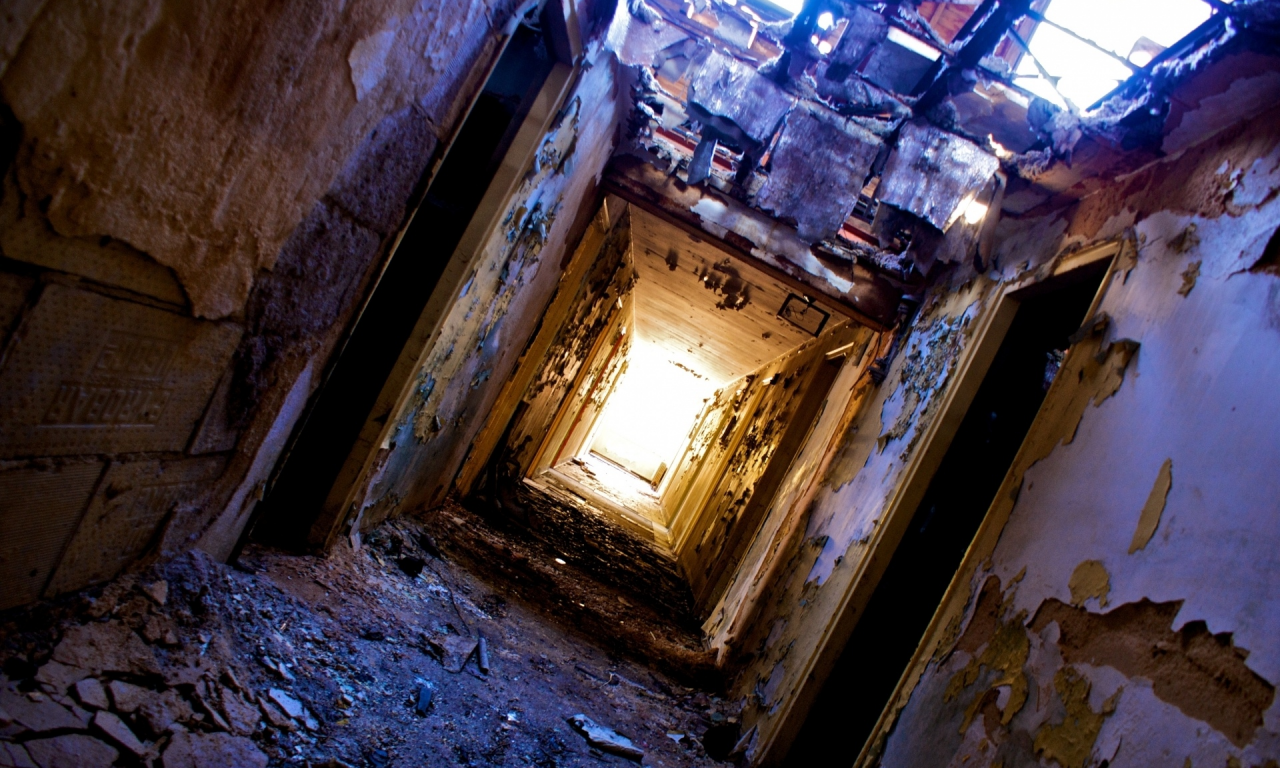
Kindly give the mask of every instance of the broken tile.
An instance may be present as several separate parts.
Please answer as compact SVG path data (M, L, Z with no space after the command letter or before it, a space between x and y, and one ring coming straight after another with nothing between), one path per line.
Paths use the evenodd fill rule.
M98 709L107 709L110 705L105 688L97 679L87 678L75 684L76 697L84 705Z
M194 716L194 712L189 703L173 690L168 690L146 700L138 706L138 713L148 725L152 733L157 736L173 729L175 724L191 721Z
M277 728L290 731L296 730L296 723L276 705L265 697L260 697L258 701L259 707L266 719L268 723Z
M47 739L39 739L26 742L24 746L31 757L41 768L108 768L113 765L118 755L118 751L103 742L89 736L77 734L69 734Z
M149 643L162 645L168 647L175 647L180 645L174 622L166 616L152 616L147 619L142 631L143 636Z
M142 756L147 752L147 748L118 716L108 711L100 711L93 717L93 725L104 733L115 744L138 756Z
M590 745L607 752L639 761L643 759L644 751L635 746L631 740L617 733L611 729L598 725L590 718L581 713L568 718L568 722L585 738Z
M42 684L48 692L63 694L71 687L88 676L86 671L78 667L66 665L56 661L51 661L41 666L35 677L36 681Z
M249 739L222 733L189 733L184 731L176 733L163 753L164 768L226 768L231 765L240 768L266 768L268 757Z
M230 726L230 730L239 735L249 735L257 730L257 725L262 718L258 708L246 702L240 694L225 688L221 692L221 699L222 709Z
M278 705L287 714L292 718L300 720L304 717L304 707L301 702L282 690L272 688L269 692L269 698Z
M0 768L39 768L22 745L0 741Z
M142 587L143 592L147 594L157 605L162 607L166 604L169 590L168 582L162 579Z
M156 673L159 669L154 653L150 647L128 627L117 621L105 623L93 623L70 628L56 647L53 654L54 660L87 670L94 674L106 671L144 673Z
M69 710L46 696L39 694L26 695L6 688L0 690L0 706L16 724L27 730L41 732L61 729L80 730L85 724Z

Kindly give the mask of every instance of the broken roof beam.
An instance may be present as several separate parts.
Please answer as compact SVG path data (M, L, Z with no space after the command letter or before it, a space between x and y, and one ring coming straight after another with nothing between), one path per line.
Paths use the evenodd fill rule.
M634 156L620 155L612 160L602 182L606 190L702 238L716 241L720 247L799 293L824 297L857 322L876 330L885 330L894 325L903 291L884 276L860 263L853 263L849 273L838 273L827 267L799 237L795 229L713 190L691 186Z
M707 127L713 128L719 136L740 143L739 149L747 149L749 144L764 145L770 140L787 114L796 105L796 100L772 81L757 72L755 68L711 48L707 49L693 61L688 91L688 102L694 116Z
M949 94L950 73L977 68L984 57L991 54L1009 29L1030 10L1031 0L984 0L961 30L953 47L956 52L953 56L943 55L934 64L922 80L918 91L920 95L915 106L916 114L922 114L943 101Z

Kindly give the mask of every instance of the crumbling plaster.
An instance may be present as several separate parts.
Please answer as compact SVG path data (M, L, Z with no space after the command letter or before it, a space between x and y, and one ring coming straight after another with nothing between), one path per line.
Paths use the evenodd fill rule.
M1279 373L1280 292L1275 274L1251 270L1280 224L1280 144L1266 116L1121 181L1121 193L1098 193L1120 203L1100 222L1102 201L1083 200L1079 210L1050 217L1071 223L1066 237L1031 240L1017 234L1059 227L1044 220L1008 224L1002 263L1040 259L1065 245L1108 236L1131 224L1138 244L1137 262L1119 275L1098 308L1110 318L1106 339L1135 339L1141 344L1115 394L1083 412L1071 441L1039 451L1045 457L1027 469L1007 520L981 535L961 575L974 593L992 575L1005 585L1003 613L1032 644L1024 669L1033 690L1023 712L1008 713L1007 726L959 732L963 712L985 688L977 685L942 695L948 680L978 652L941 644L915 684L884 748L881 765L935 765L973 755L967 764L990 765L1013 754L1050 756L1038 734L1060 720L1064 692L1053 687L1054 678L1068 668L1090 683L1089 708L1103 718L1083 752L1085 762L1106 759L1112 767L1172 763L1261 765L1280 756L1280 714L1273 691L1280 678L1280 655L1274 642L1280 623L1272 608L1280 596L1280 529L1273 510L1280 479L1273 470L1280 430L1268 385ZM1093 651L1086 659L1064 644L1060 622L1035 618L1039 611L1080 597L1090 615L1112 616L1146 603L1173 605L1165 631L1182 632L1186 649L1198 632L1216 636L1209 646L1247 666L1186 691L1164 678L1161 663L1175 670L1176 652L1144 674L1113 652ZM1153 534L1143 546L1135 546L1149 501L1167 465L1169 487ZM1108 589L1100 595L1073 594L1071 586L1083 562L1105 569ZM1179 293L1190 265L1200 263L1200 272L1189 291ZM937 737L932 745L917 737L926 730ZM963 621L974 623L972 605ZM1208 655L1195 663L1213 666Z
M483 3L444 9L404 7L380 86L357 103L345 46L393 6L310 12L278 8L162 8L155 3L108 9L86 2L33 2L7 6L0 55L6 145L0 243L4 255L1 360L16 402L38 402L67 381L95 380L88 366L100 350L118 349L122 318L146 319L146 334L182 339L217 337L227 342L194 363L188 351L170 362L163 385L198 415L170 418L162 442L128 448L93 424L66 429L62 441L105 469L101 480L35 518L40 524L14 532L15 547L41 553L40 576L16 599L31 600L47 580L57 592L109 577L138 555L175 554L197 545L219 557L228 556L389 242L399 229L414 189L483 77L512 10ZM68 451L14 442L26 425L10 411L0 432L4 456L31 460L6 463L5 482L23 499L61 471L41 454ZM27 333L28 320L55 310L58 296L73 299L61 314L95 312L92 324L50 324L54 336ZM13 368L12 361L71 346L86 350L84 360L47 355L58 364L39 376ZM147 231L157 242L133 240L134 231Z
M401 0L323 7L299 3L277 5L204 3L175 5L146 0L108 6L87 0L51 0L36 12L18 17L29 24L0 81L0 93L22 126L24 143L17 177L24 194L42 202L55 231L64 236L110 237L127 243L176 271L196 316L218 318L240 310L260 269L271 268L287 238L338 174L345 160L385 115L413 104L421 108L437 131L446 131L464 104L459 95L477 55L513 14L512 3L439 4Z

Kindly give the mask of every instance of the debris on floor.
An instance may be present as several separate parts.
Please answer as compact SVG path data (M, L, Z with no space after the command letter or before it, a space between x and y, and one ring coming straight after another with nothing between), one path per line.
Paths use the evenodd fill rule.
M569 616L555 621L556 605L530 604L528 593L481 581L435 543L417 520L401 518L371 533L362 549L339 548L323 559L249 547L235 569L194 553L88 590L0 614L0 766L196 768L288 766L582 766L614 763L662 766L712 766L701 736L735 714L728 703L654 668L603 634L590 635ZM578 597L636 613L630 632L672 633L672 627L614 596L587 595L592 585L578 585Z
M644 756L643 750L637 748L631 740L608 728L599 725L584 714L578 714L568 718L568 722L585 738L590 745L607 752L640 761Z

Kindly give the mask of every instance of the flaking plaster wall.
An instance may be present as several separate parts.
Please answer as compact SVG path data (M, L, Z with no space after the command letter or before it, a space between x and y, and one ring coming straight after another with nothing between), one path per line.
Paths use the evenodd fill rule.
M1061 400L1027 439L1043 441L1043 460L1030 468L1006 527L993 533L991 560L963 576L969 585L968 624L987 576L998 578L997 620L967 648L933 657L883 749L885 765L1095 764L1105 758L1114 766L1171 763L1261 765L1277 757L1275 603L1280 587L1275 506L1280 425L1269 384L1277 375L1280 275L1258 263L1280 224L1280 142L1273 112L1114 181L1065 211L1001 224L994 270L979 276L961 267L930 292L892 368L861 417L843 436L796 535L774 557L780 565L758 597L759 612L748 626L725 626L732 614L713 616L706 629L728 658L745 664L732 692L743 704L744 751L758 760L805 687L810 666L867 557L886 509L962 358L1001 284L1031 274L1063 251L1122 235L1130 227L1138 240L1137 261L1107 293L1102 308L1112 320L1080 375L1093 389ZM1159 673L1080 640L1081 628L1106 619L1067 613L1073 601L1091 615L1140 605L1130 639L1169 659ZM1141 521L1149 529L1165 460L1172 460L1167 499L1150 540L1130 554ZM1194 654L1220 677L1178 677ZM1075 616L1074 640L1061 641L1059 624ZM994 644L1013 653L985 655ZM1026 698L1014 682L1026 676ZM958 620L949 637L964 637Z

